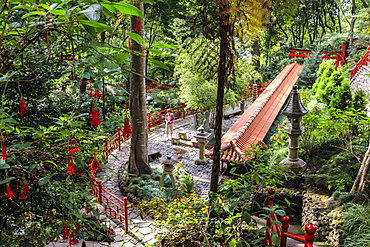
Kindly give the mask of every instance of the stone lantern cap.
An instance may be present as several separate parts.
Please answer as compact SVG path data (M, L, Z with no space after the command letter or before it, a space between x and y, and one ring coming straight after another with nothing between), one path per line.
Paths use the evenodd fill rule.
M197 129L198 131L195 137L196 138L205 138L203 139L207 138L207 135L209 134L205 133L205 128L204 130L203 126L202 126Z
M162 164L167 165L172 165L172 166L178 162L177 159L174 158L173 160L171 156L167 156L166 158L162 159Z
M283 114L290 118L299 118L307 114L308 113L308 109L305 108L302 103L300 98L297 85L293 85L293 88L290 96L289 101L285 108L283 109L282 114Z

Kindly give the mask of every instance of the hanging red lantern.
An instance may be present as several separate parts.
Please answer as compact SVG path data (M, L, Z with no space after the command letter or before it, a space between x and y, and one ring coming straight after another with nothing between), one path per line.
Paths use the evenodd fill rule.
M10 182L6 183L6 190L4 194L4 196L10 199L11 201L14 197L14 194L11 189L10 184Z
M101 122L100 121L99 117L99 113L97 109L94 107L93 106L90 116L91 118L92 116L92 120L90 122L91 126L95 127L99 126Z
M21 116L25 114L28 110L28 107L27 107L25 99L22 97L20 101L20 106L19 115L21 115Z
M77 139L76 141L76 136L73 136L73 138L71 133L70 138L70 147L69 152L70 154L75 153L80 151L80 148L78 148Z
M129 120L128 118L125 118L124 123L124 128L123 135L130 135L132 131L131 132Z
M84 175L82 171L82 169L80 169L78 175L80 177Z
M68 174L74 174L75 172L75 168L72 157L72 154L69 154L68 161L67 175Z

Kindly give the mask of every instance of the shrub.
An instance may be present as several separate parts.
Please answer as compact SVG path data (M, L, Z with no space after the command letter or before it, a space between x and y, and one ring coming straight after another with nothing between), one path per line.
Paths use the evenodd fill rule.
M370 205L351 204L347 204L347 212L343 214L345 220L339 229L341 236L343 236L343 242L342 246L353 247L365 247L369 246L370 238Z

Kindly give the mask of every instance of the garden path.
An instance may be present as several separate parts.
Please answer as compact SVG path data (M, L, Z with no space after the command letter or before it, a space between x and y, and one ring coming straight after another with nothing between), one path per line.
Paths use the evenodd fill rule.
M85 241L85 247L91 247L105 246L116 247L133 247L154 246L157 241L155 238L156 230L156 226L154 220L150 218L141 219L134 205L129 204L129 232L127 235L123 228L107 218L106 217L107 224L113 228L115 232L115 242L111 243L92 241ZM97 178L103 181L103 187L120 198L124 198L119 189L119 176L124 173L125 165L128 161L130 148L130 142L127 141L121 145L120 149L115 150L109 157L106 165L100 168L97 174ZM160 141L167 141L164 137L164 125L160 125L149 132L149 142ZM174 128L174 132L177 133L176 129L187 126L191 127L194 123L194 116L189 116L185 118L176 120L176 124ZM69 241L61 240L56 243L51 243L46 247L66 247ZM303 244L293 240L289 240L287 247L303 247ZM289 230L294 233L298 233L301 231L292 226ZM83 241L80 241L75 247L82 247ZM265 224L263 220L258 223L262 226ZM318 247L322 245L314 245ZM203 179L208 180L208 178Z

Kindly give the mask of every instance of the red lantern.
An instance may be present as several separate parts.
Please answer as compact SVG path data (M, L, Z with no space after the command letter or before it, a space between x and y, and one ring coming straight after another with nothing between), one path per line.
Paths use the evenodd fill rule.
M6 193L5 191L4 196L10 199L11 201L14 197L14 194L11 189L10 184L10 182L6 183Z
M77 139L76 141L76 136L73 136L73 138L71 133L70 138L70 147L69 152L70 154L75 153L80 151L80 148L78 148Z
M28 110L26 103L24 98L22 97L20 101L20 106L19 115L21 115L21 116L25 114Z
M94 107L93 107L91 112L90 117L92 117L92 121L91 119L90 124L94 127L95 127L99 126L101 122L100 121L99 117L99 113L97 109Z
M68 165L67 174L74 174L75 172L75 168L72 157L72 154L69 154L68 161Z

